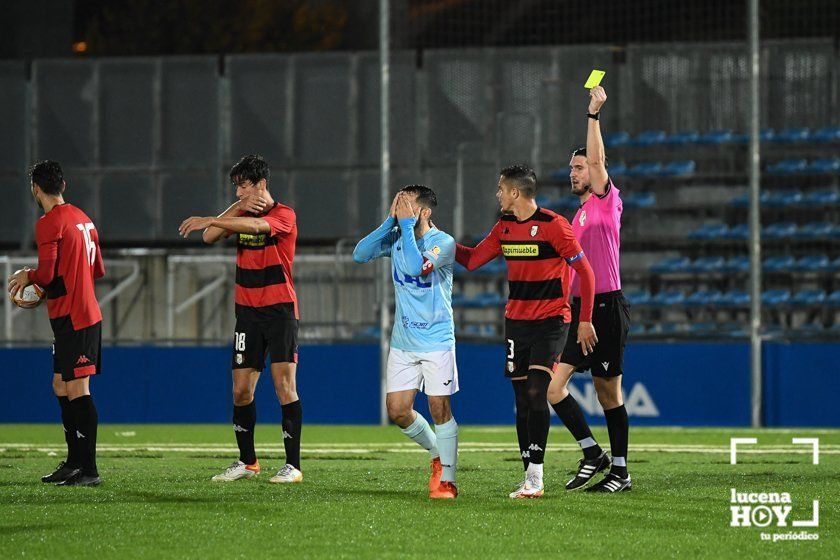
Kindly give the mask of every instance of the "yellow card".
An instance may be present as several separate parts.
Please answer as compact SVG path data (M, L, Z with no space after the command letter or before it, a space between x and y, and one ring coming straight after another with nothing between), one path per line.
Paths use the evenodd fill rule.
M605 71L594 69L585 83L584 88L588 89L592 89L600 84L605 74Z

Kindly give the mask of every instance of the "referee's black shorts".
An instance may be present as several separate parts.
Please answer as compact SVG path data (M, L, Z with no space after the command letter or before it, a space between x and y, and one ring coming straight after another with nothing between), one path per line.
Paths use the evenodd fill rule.
M629 306L621 291L617 291L595 294L592 321L598 340L593 352L584 357L580 346L577 342L577 332L580 314L580 298L575 297L572 302L572 319L568 337L559 362L574 366L579 373L591 369L592 376L605 377L613 377L622 375L625 344L630 325Z

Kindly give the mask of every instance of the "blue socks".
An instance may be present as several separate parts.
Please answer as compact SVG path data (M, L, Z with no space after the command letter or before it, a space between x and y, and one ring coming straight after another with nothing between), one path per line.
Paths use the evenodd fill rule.
M437 446L440 453L440 457L442 466L442 472L441 481L455 482L457 459L458 435L458 426L453 416L448 422L441 425L436 425L435 430L437 441Z
M437 446L437 438L426 419L420 414L415 412L415 419L413 423L406 428L401 430L404 434L424 448L429 451L433 459L440 456Z

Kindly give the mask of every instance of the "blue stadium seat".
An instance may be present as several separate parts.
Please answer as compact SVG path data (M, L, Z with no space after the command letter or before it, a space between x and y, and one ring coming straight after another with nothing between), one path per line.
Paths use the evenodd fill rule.
M644 306L649 304L651 297L650 293L643 291L635 291L631 292L628 292L624 294L626 301L632 306Z
M551 206L549 205L556 203L559 199L555 197L551 197L543 195L538 195L535 200L536 204L540 207L546 208Z
M699 140L700 136L699 132L694 130L690 130L688 131L681 131L670 135L665 139L664 143L668 145L673 145L678 146L695 143Z
M828 143L840 141L840 127L829 126L821 128L811 135L811 141L821 143Z
M633 166L626 172L627 176L634 177L647 177L659 175L662 169L661 163L655 162L643 162L645 163L640 163Z
M821 158L811 161L807 168L808 173L823 174L832 174L840 172L840 158Z
M725 263L725 259L720 256L706 256L708 257L697 258L691 265L691 271L697 273L713 273L720 272L723 270Z
M705 241L717 239L724 237L729 229L727 225L723 224L707 224L689 233L687 238L698 240L705 240Z
M485 293L477 294L472 300L474 306L480 308L504 306L506 302L504 297L497 293L493 292L489 292Z
M808 162L804 159L786 159L767 166L766 171L767 173L777 175L786 175L806 172L808 167Z
M660 175L664 177L687 177L694 174L696 167L696 163L692 160L682 160L670 162L660 170Z
M621 177L626 175L628 170L627 166L621 163L616 163L618 164L608 166L608 172L611 177Z
M766 272L788 272L792 270L796 263L795 258L790 255L784 255L782 256L776 256L765 259L762 265L762 269Z
M825 328L822 324L814 322L805 323L800 325L794 329L797 335L804 336L819 336L825 332Z
M814 255L806 255L797 260L793 268L794 271L801 272L819 272L829 270L830 261L827 255L821 254L816 254Z
M833 292L828 296L826 300L828 304L834 307L840 307L840 289ZM837 324L840 325L840 323Z
M722 293L720 291L700 290L689 294L685 299L684 304L690 307L704 307L718 304L722 297Z
M800 191L788 190L780 191L770 192L765 200L760 201L770 207L783 207L795 205L801 203L803 196Z
M623 208L648 208L656 205L657 199L655 193L651 192L642 192L640 193L634 193L629 195L623 199Z
M650 272L656 274L664 274L685 273L690 270L690 262L689 258L682 256L677 257L667 257L654 264L650 268Z
M720 298L717 302L717 305L724 307L741 307L749 305L750 297L747 292L740 290L732 290L722 294Z
M772 307L785 305L791 300L791 295L789 290L782 290L777 289L773 290L767 290L762 293L762 304Z
M798 237L810 239L823 238L829 237L833 235L835 226L831 223L827 222L812 222L800 227L797 233Z
M789 222L782 222L780 223L771 224L762 229L762 236L771 239L790 238L797 234L797 228L796 224Z
M634 335L644 334L646 332L646 328L644 324L636 323L632 323L629 329L629 335L633 336Z
M710 335L714 334L718 332L718 324L711 322L701 322L697 323L689 323L689 332L696 335Z
M732 337L742 337L747 336L746 326L736 322L728 322L718 325L717 328L718 332L726 335Z
M736 256L734 257L730 257L726 262L722 270L728 273L741 273L749 271L750 262L748 256Z
M380 335L380 328L376 326L370 326L355 332L353 336L356 340L363 339L378 339Z
M631 138L629 133L624 131L609 133L603 135L603 140L606 148L613 148L625 145L629 143Z
M455 293L452 295L452 299L451 303L452 307L464 307L467 300L466 296L460 293Z
M792 297L790 301L795 304L810 306L819 305L825 302L827 296L825 292L821 290L802 290L795 293Z
M668 306L679 305L683 303L685 299L685 297L683 293L679 291L664 291L652 296L650 301L650 305L663 307Z
M636 146L647 147L662 144L666 140L667 134L662 130L648 130L640 133L634 138L630 142L631 145Z
M647 330L648 334L667 335L673 335L682 333L687 331L686 325L682 323L677 323L666 322L662 323L658 323L652 326Z
M823 205L835 205L840 203L840 193L833 190L821 190L806 194L803 198L803 202L808 204Z
M716 145L720 145L733 142L737 140L732 131L727 129L721 130L714 130L706 133L700 136L697 143L703 144Z
M840 272L840 257L837 257L831 262L829 266L829 270L833 272Z
M749 193L745 194L739 195L730 200L730 205L737 207L747 207L749 204ZM765 190L760 193L759 202L761 205L765 205L770 201L773 196L773 193Z
M808 141L810 137L810 129L806 127L798 127L794 128L787 128L774 135L773 141L780 143L795 143Z
M722 237L726 239L745 240L749 238L749 224L738 224L728 229L728 230Z

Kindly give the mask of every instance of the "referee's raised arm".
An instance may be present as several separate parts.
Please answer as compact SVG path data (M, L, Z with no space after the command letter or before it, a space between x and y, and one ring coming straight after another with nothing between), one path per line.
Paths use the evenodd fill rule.
M590 90L590 98L587 115L588 119L586 150L587 165L589 170L591 189L594 194L601 196L605 195L608 182L608 174L606 168L606 161L605 150L599 123L600 110L607 98L604 88L599 85Z

